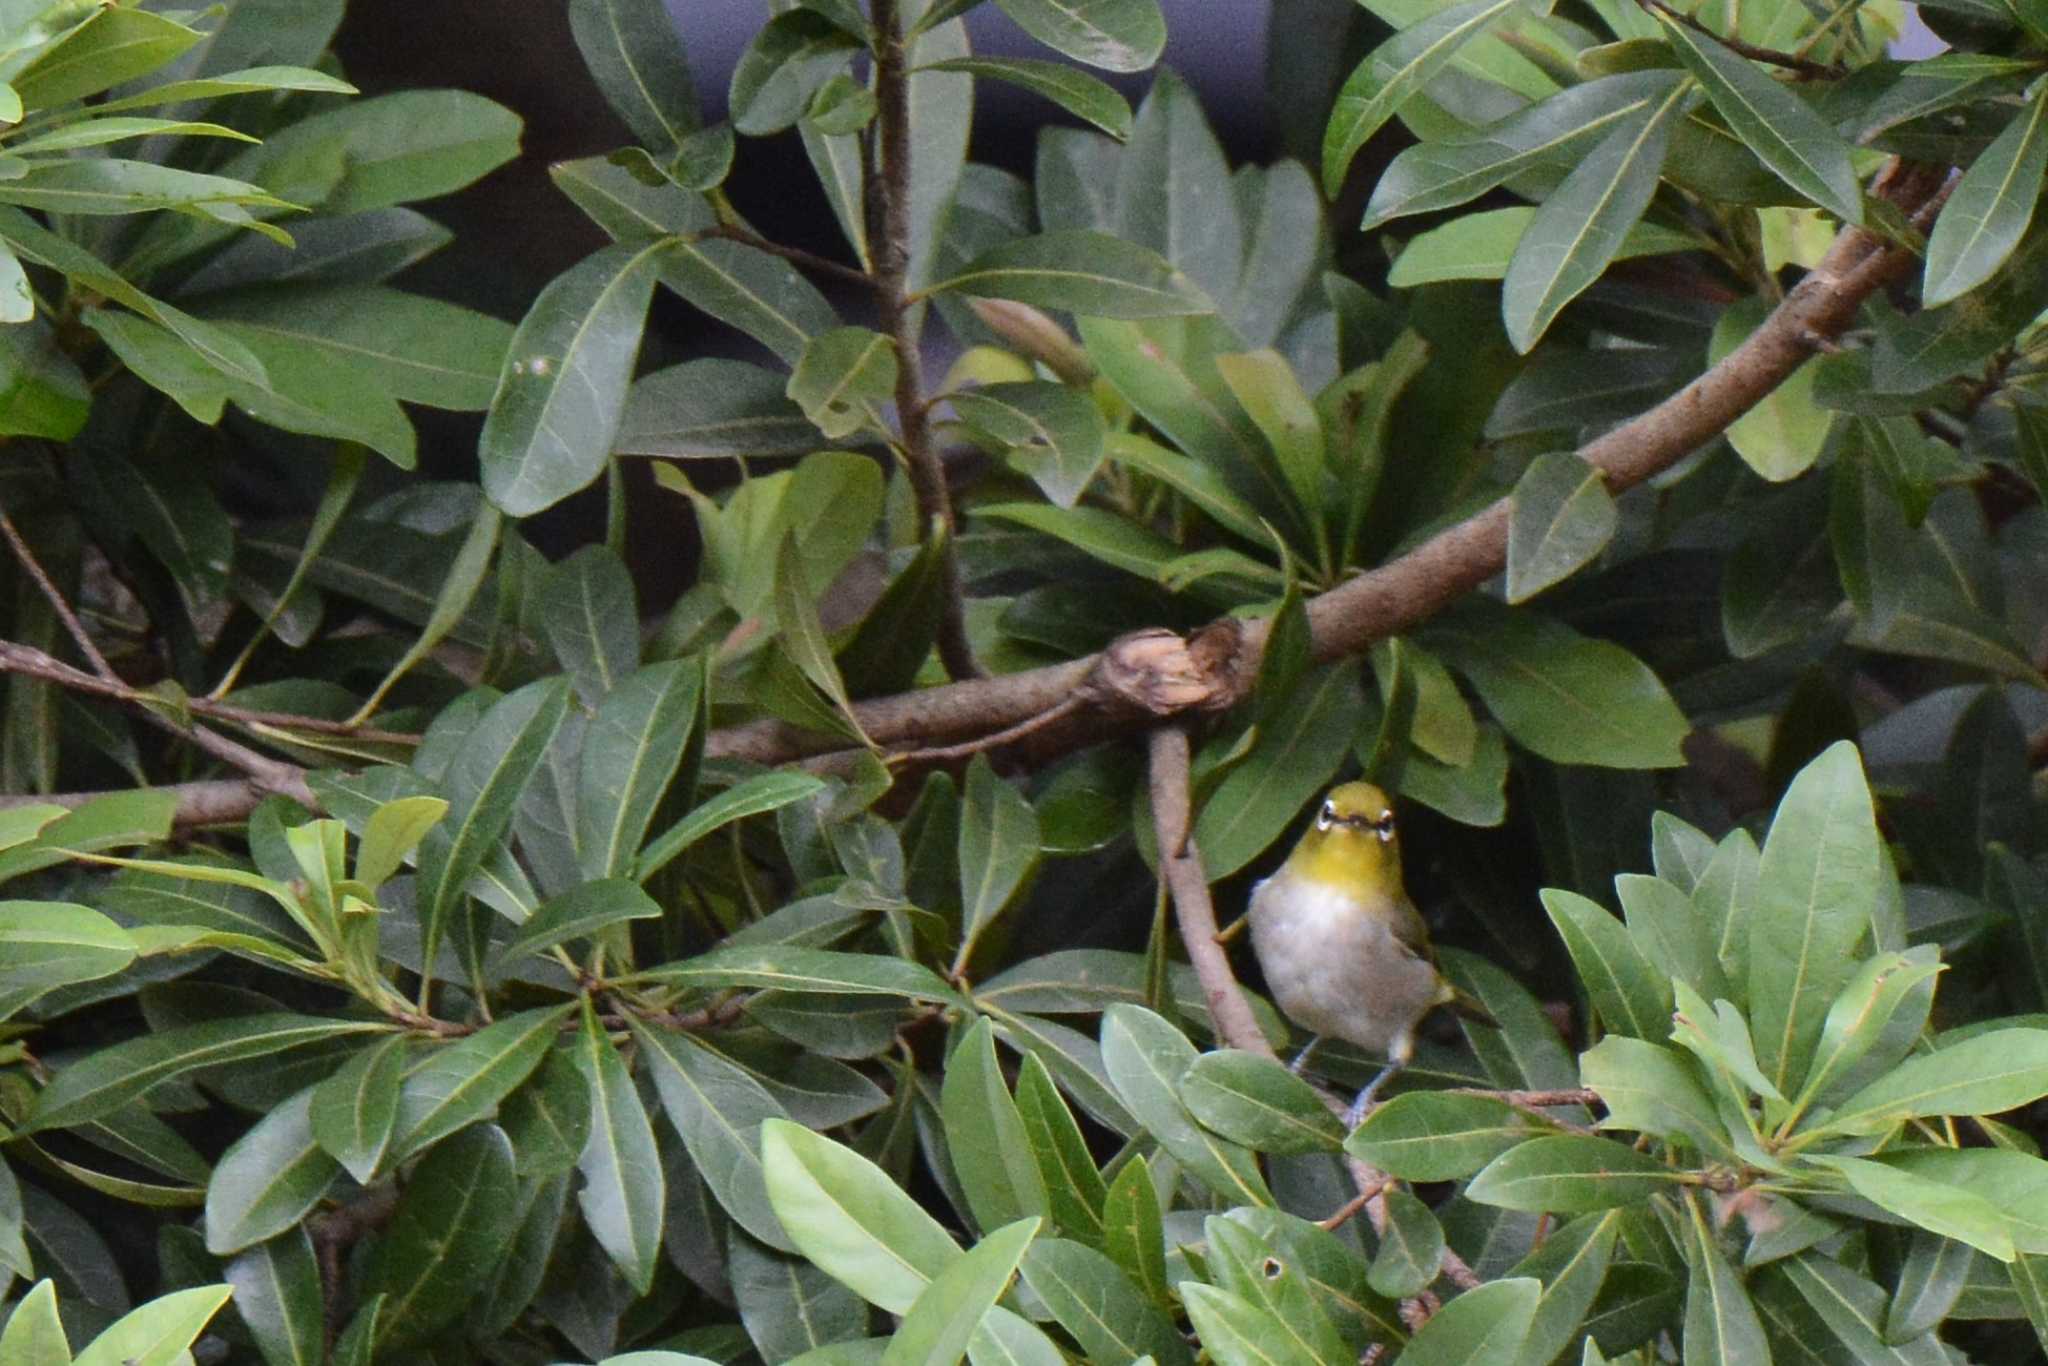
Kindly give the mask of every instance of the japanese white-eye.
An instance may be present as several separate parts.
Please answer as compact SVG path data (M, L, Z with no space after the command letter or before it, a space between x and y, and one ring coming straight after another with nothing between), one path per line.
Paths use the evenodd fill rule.
M1347 1120L1356 1125L1381 1087L1413 1057L1416 1027L1431 1010L1449 1004L1492 1024L1479 1004L1454 987L1439 971L1423 919L1404 889L1395 813L1387 796L1372 784L1351 781L1330 791L1283 867L1255 887L1248 906L1252 941L1272 996L1287 1018L1323 1037L1337 1038L1388 1059L1388 1066L1360 1094ZM1298 1070L1316 1044L1312 1042L1294 1064Z

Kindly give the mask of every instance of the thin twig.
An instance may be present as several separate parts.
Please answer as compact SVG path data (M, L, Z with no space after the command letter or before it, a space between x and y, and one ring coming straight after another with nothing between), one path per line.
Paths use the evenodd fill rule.
M1660 0L1637 0L1644 9L1663 14L1676 23L1702 35L1740 56L1783 68L1806 78L1838 80L1848 76L1848 68L1841 62L1825 63L1793 54L1754 45L1735 37L1725 36L1706 26L1693 17L1677 10Z
M922 308L910 299L912 151L908 62L898 0L872 0L871 15L876 37L874 76L876 98L877 182L872 185L871 247L875 262L874 281L882 330L892 338L897 354L896 400L905 466L917 503L923 536L944 535L941 553L944 599L936 643L943 666L955 681L984 677L968 643L960 569L953 534L955 523L943 467L931 437L928 400L924 388L917 322Z
M1498 1090L1483 1088L1458 1087L1445 1089L1443 1093L1484 1097L1497 1100L1520 1112L1551 1126L1576 1134L1593 1135L1596 1130L1549 1114L1545 1108L1578 1105L1587 1107L1601 1102L1597 1092L1587 1089L1539 1090Z
M891 753L884 756L887 763L923 767L946 764L973 757L977 753L993 750L1025 738L1052 724L1083 704L1083 694L1076 693L1044 712L995 733L956 745Z
M1199 849L1188 836L1191 829L1190 795L1190 748L1187 733L1176 724L1153 729L1150 739L1150 795L1161 870L1173 899L1180 936L1199 980L1216 1037L1228 1046L1269 1057L1276 1056L1253 1014L1222 947L1216 943L1217 924Z
M0 535L4 535L13 554L44 596L95 674L104 680L119 682L119 677L93 641L69 603L45 570L4 509L0 506Z
M779 243L732 223L723 223L695 234L698 239L720 239L732 241L766 253L780 257L808 270L829 275L864 288L873 288L876 282L873 277L861 270L804 249Z
M1380 1181L1361 1191L1330 1215L1319 1221L1319 1226L1329 1231L1335 1231L1366 1208L1370 1202L1382 1192L1392 1179L1383 1177Z

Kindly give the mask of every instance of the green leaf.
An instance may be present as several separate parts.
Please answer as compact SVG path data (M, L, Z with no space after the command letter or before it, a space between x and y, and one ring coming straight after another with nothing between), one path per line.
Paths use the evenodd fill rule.
M648 1059L664 1111L716 1199L741 1227L764 1243L786 1252L802 1249L778 1220L764 1172L760 1136L762 1123L787 1119L785 1108L744 1069L683 1035L636 1024L633 1030Z
M928 1284L962 1255L948 1234L879 1168L850 1149L785 1120L771 1119L761 1126L761 1151L768 1195L788 1236L807 1258L866 1299L891 1313L906 1314Z
M1571 453L1550 453L1535 458L1517 481L1512 497L1508 544L1507 601L1518 604L1560 581L1596 558L1614 536L1619 518L1599 470Z
M1422 1091L1402 1094L1376 1107L1344 1143L1345 1153L1403 1181L1459 1180L1474 1173L1534 1133L1529 1121L1503 1102L1491 1098Z
M456 1042L439 1048L407 1072L401 1087L388 1165L395 1165L441 1141L448 1135L495 1114L497 1106L539 1066L570 1007L563 1005L512 1015Z
M604 157L588 157L553 164L548 170L554 185L617 242L699 233L716 226L716 215L702 195L691 193L666 180L657 186L644 183L628 170Z
M1712 927L1696 916L1690 898L1674 884L1646 874L1619 874L1615 880L1631 938L1662 977L1682 981L1707 998L1722 999L1735 995L1719 964Z
M1856 748L1840 741L1797 774L1777 810L1762 855L1757 906L1751 921L1749 1003L1758 1061L1778 1090L1792 1094L1805 1077L1829 1007L1857 969L1854 950L1869 932L1881 850L1870 797Z
M73 1361L73 1366L175 1366L190 1358L188 1351L210 1319L229 1300L233 1289L227 1285L208 1285L164 1294L125 1314L100 1333Z
M1526 1211L1572 1213L1626 1206L1670 1189L1681 1174L1654 1158L1607 1139L1572 1135L1532 1138L1503 1153L1473 1178L1465 1193L1479 1203Z
M391 1027L380 1021L343 1020L284 1012L268 1012L177 1027L140 1036L98 1051L63 1068L38 1094L26 1121L16 1126L15 1133L76 1126L109 1115L158 1084L200 1068L252 1059L352 1034L388 1032Z
M1168 32L1158 0L997 0L998 6L1031 37L1077 61L1115 72L1135 72L1150 68L1162 53Z
M1055 1228L1077 1235L1094 1247L1102 1244L1104 1207L1108 1191L1076 1120L1061 1096L1046 1065L1037 1056L1025 1053L1019 1072L1015 1099L1027 1143L1038 1166Z
M951 290L973 296L1002 298L1093 317L1137 319L1213 312L1215 305L1190 279L1151 249L1098 232L1070 228L1018 239L981 254L962 273L926 287L926 295Z
M36 901L0 901L0 994L49 989L110 976L125 969L136 958L136 946L130 935L107 917L84 906L60 902Z
M267 1362L275 1366L324 1366L326 1350L324 1293L312 1240L302 1227L240 1254L222 1270L223 1278L232 1286L236 1308Z
M1835 417L1816 403L1813 396L1820 367L1809 360L1727 428L1727 437L1745 463L1768 481L1783 482L1806 472L1820 456ZM1708 363L1719 364L1765 321L1771 307L1762 297L1746 297L1735 302L1723 313L1709 341Z
M604 927L633 920L660 918L662 908L631 879L614 877L583 883L543 903L530 918L517 927L510 938L493 952L498 963L509 966L525 955L540 953L557 945L591 936Z
M284 91L300 91L349 96L359 93L356 88L336 77L303 67L287 65L266 65L155 86L137 94L98 103L93 108L98 113L214 98L236 94Z
M822 293L785 260L739 242L719 240L685 240L670 244L662 259L660 283L696 307L761 343L787 364L798 362L812 338L838 326L838 317Z
M1621 124L1588 155L1538 209L1516 246L1503 282L1503 316L1510 341L1523 355L1531 351L1563 308L1598 279L1615 258L1655 192L1672 127L1684 103L1688 89L1681 85L1648 111Z
M363 1297L386 1296L375 1327L380 1349L395 1349L420 1342L463 1315L494 1276L517 1227L521 1213L509 1140L494 1124L480 1124L438 1143L419 1164L401 1195L392 1222L365 1260L359 1292Z
M891 339L860 327L838 327L809 339L788 382L787 397L800 406L813 424L830 439L842 439L880 422L875 406L893 400L899 364Z
M1105 454L1105 425L1100 408L1084 392L1062 384L1038 381L986 385L950 395L951 404L971 435L1008 456L1010 463L1030 476L1051 501L1064 508L1073 507L1102 464Z
M514 1147L517 1172L523 1181L549 1180L573 1169L588 1140L592 1112L587 1083L576 1066L572 1049L551 1048L530 1080L513 1090L499 1105L498 1120Z
M1316 410L1284 356L1269 349L1240 354L1216 356L1215 365L1219 375L1264 437L1300 511L1311 525L1321 527L1327 499L1324 437Z
M905 1314L881 1359L883 1366L955 1366L966 1352L971 1339L1007 1288L1043 1221L1033 1216L997 1229L934 1276Z
M1025 1281L1060 1325L1073 1335L1089 1358L1096 1361L1137 1360L1148 1356L1163 1366L1184 1366L1190 1359L1186 1344L1157 1304L1146 1298L1122 1268L1094 1248L1065 1239L1046 1237L1035 1241L1025 1255L1022 1268Z
M1582 1216L1553 1231L1507 1273L1541 1280L1543 1288L1522 1349L1523 1361L1555 1361L1565 1354L1570 1344L1585 1335L1584 1322L1604 1284L1625 1216L1617 1211Z
M753 775L692 810L676 824L649 841L639 855L633 870L634 879L643 882L703 837L728 824L748 816L770 812L814 796L825 788L822 780L806 773L778 771Z
M702 693L703 671L691 660L677 660L648 665L628 675L604 698L584 734L577 791L577 848L586 877L617 877L630 874L642 882L652 869L635 866L646 832L680 766L689 742Z
M1155 1303L1170 1303L1164 1248L1163 1216L1150 1165L1142 1156L1125 1164L1108 1188L1103 1207L1104 1250Z
M380 887L410 859L422 839L446 814L448 802L436 797L416 796L396 799L378 804L363 830L356 857L354 875L356 880L373 889Z
M2048 1258L2022 1255L2016 1258L2007 1268L2011 1285L2040 1343L2048 1351Z
M514 112L478 94L458 89L402 90L348 102L294 122L223 168L229 173L257 176L301 162L331 157L343 173L314 203L328 214L355 213L443 195L467 185L518 155L522 123Z
M1232 1202L1271 1205L1273 1201L1251 1152L1200 1127L1179 1097L1179 1083L1197 1055L1184 1036L1160 1016L1135 1005L1112 1005L1102 1016L1102 1061L1116 1092L1152 1137L1192 1175Z
M52 108L105 90L165 66L200 40L202 34L168 17L146 11L122 8L100 10L52 45L10 80L24 108L32 111Z
M1705 90L1733 133L1788 186L1847 223L1861 225L1863 218L1861 189L1851 158L1851 148L1810 105L1710 35L1688 27L1667 14L1658 13L1668 42Z
M1684 1142L1700 1154L1734 1161L1716 1105L1702 1085L1694 1063L1680 1052L1643 1040L1613 1034L1580 1055L1581 1084L1597 1092L1609 1111L1599 1127L1626 1130Z
M1668 1036L1671 1002L1669 978L1656 970L1620 921L1598 904L1564 889L1544 888L1539 896L1562 940L1602 1025L1608 1030L1640 1039L1656 1041Z
M226 1255L274 1237L296 1225L327 1192L341 1172L339 1164L316 1141L310 1119L316 1088L308 1087L268 1114L223 1153L208 1183L205 1208L206 1247L216 1255Z
M1889 1297L1885 1289L1826 1256L1807 1253L1779 1262L1777 1274L1792 1284L1837 1340L1859 1362L1893 1362L1900 1366L1931 1366L1947 1360L1946 1354L1932 1337L1920 1343L1895 1347L1888 1343L1882 1332Z
M1990 1031L1927 1054L1913 1056L1842 1102L1820 1125L1827 1131L1852 1134L1885 1132L1911 1117L1941 1115L1993 1115L2030 1103L2048 1092L2048 1031L2021 1028Z
M450 804L449 817L429 831L420 846L416 894L422 922L422 962L431 965L444 937L452 937L474 976L480 970L483 947L478 927L464 922L466 887L509 826L518 799L542 761L568 710L569 690L566 680L558 677L528 685L494 702L461 742L441 784Z
M1495 717L1516 741L1551 761L1628 768L1671 767L1683 762L1679 746L1691 726L1650 668L1619 646L1584 636L1549 618L1474 601L1422 633L1422 639L1469 679Z
M1690 1216L1684 1251L1689 1270L1683 1325L1683 1348L1686 1360L1710 1363L1765 1362L1772 1357L1756 1310L1739 1275L1720 1252L1696 1205L1688 1201Z
M1322 145L1322 184L1326 196L1335 199L1356 153L1405 103L1445 70L1463 47L1514 6L1515 0L1466 0L1411 24L1368 55L1352 72L1338 92Z
M958 840L958 859L963 917L960 958L964 962L978 939L1018 894L1039 860L1040 838L1037 815L1019 789L997 777L984 756L977 755L967 771Z
M1948 1316L1964 1288L1976 1256L1966 1244L1921 1230L1913 1232L1884 1323L1884 1338L1887 1343L1904 1344L1933 1331Z
M1781 1104L1786 1100L1757 1064L1747 1024L1741 1013L1725 1000L1710 1006L1681 981L1674 984L1676 999L1671 1038L1715 1070L1741 1082L1753 1093Z
M907 960L876 954L844 952L793 946L731 946L643 972L640 976L681 986L773 988L788 991L900 996L939 1004L959 1005L959 995L930 969Z
M620 243L598 252L548 284L514 332L478 446L485 490L495 504L517 517L544 510L592 482L603 469L620 422L653 284L667 244L659 241Z
M46 1361L53 1366L71 1366L72 1360L62 1323L58 1315L54 1282L46 1277L35 1284L15 1305L0 1335L0 1349L9 1353L8 1359L33 1362L40 1366Z
M665 157L677 153L700 122L700 112L686 54L672 17L661 0L573 0L567 10L572 34L585 64L606 99L642 145Z
M829 77L844 68L861 43L823 15L807 9L794 9L776 15L756 33L734 67L729 94L729 110L734 129L748 136L764 136L789 128L803 114L813 92Z
M1981 1197L2001 1213L2017 1251L2029 1254L2048 1254L2048 1207L2042 1200L2048 1193L2048 1163L2026 1152L1992 1148L1904 1148L1883 1157L1884 1164Z
M650 1291L660 1254L665 1183L652 1129L629 1070L598 1021L591 999L586 995L575 1059L588 1087L591 1105L590 1131L577 1165L585 1180L577 1195L586 1226L617 1268L643 1296Z
M1969 167L1944 205L1929 234L1922 289L1923 306L1932 308L1953 300L1990 278L2011 254L2031 223L2048 165L2048 89L2037 89L2025 108Z
M1864 961L1831 1006L1823 1023L1812 1067L1799 1097L1803 1101L1826 1094L1829 1089L1872 1071L1889 1071L1900 1059L1887 1052L1861 1066L1872 1050L1891 1041L1899 1031L1893 1027L1895 1019L1911 1026L1911 1036L1916 1038L1925 1018L1925 1000L1932 998L1932 979L1943 969L1931 944L1900 953L1886 953ZM1912 1009L1916 997L1922 1001L1919 1012Z
M1390 1298L1406 1298L1419 1294L1438 1278L1446 1250L1443 1229L1430 1209L1409 1191L1395 1186L1383 1195L1386 1218L1379 1230L1379 1246L1369 1272L1368 1283L1373 1290Z
M847 1345L868 1331L870 1311L863 1301L806 1260L769 1250L742 1233L735 1233L727 1245L730 1284L740 1317L763 1360L785 1362L833 1344Z
M1265 1309L1230 1291L1188 1280L1179 1286L1183 1304L1203 1349L1220 1366L1312 1366L1312 1360L1284 1343L1284 1327Z
M1615 127L1653 107L1682 77L1666 69L1609 75L1569 87L1480 128L1422 142L1401 152L1382 172L1374 186L1361 227L1368 231L1395 218L1458 206L1519 175L1540 170L1564 174Z
M587 545L541 571L528 604L558 662L574 681L576 691L586 707L596 707L640 661L639 612L631 575L621 558L607 546Z
M817 432L799 407L787 400L783 375L737 360L705 358L658 370L633 382L613 445L615 453L687 459L807 453L817 445ZM793 335L801 350L802 332Z
M1129 138L1133 119L1127 102L1113 88L1098 79L1056 62L1011 58L957 58L931 64L924 70L953 71L1009 83L1040 95L1120 141Z
M1283 1350L1297 1351L1309 1360L1329 1362L1348 1360L1352 1352L1318 1302L1306 1259L1298 1259L1291 1248L1262 1239L1250 1223L1213 1214L1202 1222L1208 1245L1206 1259L1211 1279L1222 1288L1267 1311L1284 1332L1276 1344Z
M1459 1295L1430 1319L1401 1352L1402 1360L1410 1366L1509 1366L1521 1359L1520 1354L1536 1311L1543 1286L1533 1278L1519 1277L1492 1281Z
M1257 1151L1280 1154L1336 1151L1345 1141L1343 1126L1307 1083L1277 1061L1229 1048L1199 1056L1180 1081L1180 1098L1199 1122L1213 1131Z
M309 1117L311 1134L318 1144L360 1184L366 1186L375 1178L395 1131L405 1060L404 1040L392 1039L361 1048L314 1090Z
M1187 274L1210 300L1219 305L1235 297L1244 262L1243 225L1236 193L1225 188L1230 178L1228 163L1192 89L1169 69L1159 73L1139 110L1130 144L1118 159L1112 232L1120 239L1150 249Z
M1808 1160L1842 1174L1855 1193L1916 1226L1969 1245L2008 1263L2017 1255L2005 1217L1997 1207L1983 1197L1920 1174L1865 1159L1814 1153L1807 1155Z
M947 1059L941 1094L941 1112L954 1169L977 1226L989 1231L1028 1217L1045 1218L1050 1212L1047 1189L1031 1147L1020 1110L1003 1081L994 1050L992 1027L984 1018L971 1027Z
M467 530L449 566L420 633L378 684L361 710L364 716L371 714L400 679L461 625L488 571L502 524L502 517L495 508L483 504ZM417 584L406 586L417 591Z
M489 407L514 331L501 320L438 300L377 285L310 284L211 294L198 306L202 315L256 348L263 342L294 348L360 383L373 383L400 399L451 410L474 411Z

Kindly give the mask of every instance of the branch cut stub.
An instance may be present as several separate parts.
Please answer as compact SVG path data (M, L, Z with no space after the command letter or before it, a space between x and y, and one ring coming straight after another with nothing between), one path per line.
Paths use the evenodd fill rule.
M1247 693L1255 661L1246 660L1247 631L1235 618L1223 618L1186 637L1165 628L1148 628L1126 634L1113 641L1096 660L1082 687L1097 704L1155 717L1169 717L1191 712L1217 712L1235 706Z

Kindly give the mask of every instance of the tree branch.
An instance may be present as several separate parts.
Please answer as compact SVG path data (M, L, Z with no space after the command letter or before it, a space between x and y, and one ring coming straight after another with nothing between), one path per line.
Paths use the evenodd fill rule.
M1200 853L1191 837L1190 782L1190 744L1186 731L1178 725L1164 725L1150 732L1150 796L1161 872L1169 887L1182 942L1203 989L1205 1003L1217 1038L1227 1046L1270 1057L1276 1055L1256 1020L1217 937L1218 925Z
M877 40L874 73L877 103L878 183L871 186L880 233L874 232L875 286L882 330L892 338L897 355L896 399L905 466L917 503L923 537L945 536L941 551L944 602L937 635L937 650L949 676L958 681L984 677L971 652L965 624L963 589L953 535L955 523L943 467L931 438L929 406L923 383L918 321L922 307L910 298L912 164L908 56L897 0L872 0L871 13Z
M1103 654L1024 672L959 682L856 704L854 712L864 733L885 747L935 748L963 744L1024 723L1086 690L1088 700L1030 736L1031 755L1042 760L1114 736L1138 719L1215 706L1254 674L1269 623L1263 620L1237 623L1236 648L1229 656L1196 660L1193 641L1180 655L1152 640L1154 678L1117 689L1096 686L1109 659L1130 637ZM1852 227L1737 349L1667 400L1583 447L1577 454L1601 471L1609 491L1618 492L1658 474L1708 442L1790 376L1813 352L1816 339L1831 340L1849 325L1864 301L1906 271L1917 259L1909 249ZM1440 533L1413 550L1315 598L1307 605L1317 661L1341 658L1422 623L1505 568L1509 499L1504 499ZM835 741L772 719L716 730L709 738L709 755L773 764L837 749ZM1892 162L1873 188L1920 222L1945 199L1945 170Z
M4 509L0 507L0 530L17 560L41 592L95 674L105 680L118 681L118 676L93 641L69 603L45 570Z
M1700 34L1740 56L1786 69L1805 79L1843 79L1850 73L1842 62L1825 63L1798 55L1751 44L1736 37L1722 35L1690 15L1675 9L1661 0L1637 0L1643 9L1665 15L1678 24Z

